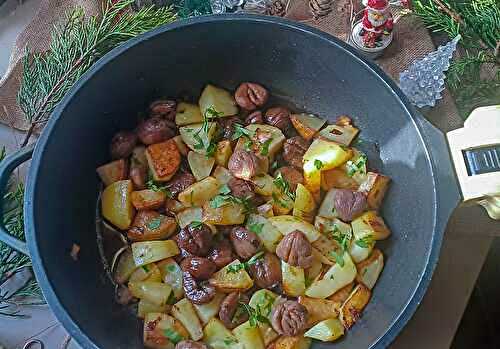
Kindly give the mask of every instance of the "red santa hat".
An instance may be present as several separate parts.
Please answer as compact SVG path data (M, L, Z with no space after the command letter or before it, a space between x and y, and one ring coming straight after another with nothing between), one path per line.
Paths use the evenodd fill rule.
M368 0L367 6L373 9L378 10L384 10L389 4L388 0Z

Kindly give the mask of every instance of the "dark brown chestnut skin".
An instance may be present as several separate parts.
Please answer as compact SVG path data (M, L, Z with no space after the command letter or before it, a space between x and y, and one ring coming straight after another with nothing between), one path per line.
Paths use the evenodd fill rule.
M235 227L232 231L230 235L231 242L235 251L238 256L245 260L250 258L258 252L261 247L261 243L256 234L250 231L243 227Z
M198 281L188 272L183 272L183 288L186 296L192 303L197 304L204 304L208 303L215 297L216 291L215 287L211 285L206 281Z
M227 184L230 189L233 196L244 199L252 200L256 197L255 191L254 184L248 181L241 179L235 178L231 178Z
M208 255L207 258L213 262L214 262L218 269L222 268L230 263L235 259L230 242L224 238L216 243L215 245Z
M175 121L177 103L173 100L157 100L152 102L149 107L149 111L150 117L164 118L170 121Z
M213 242L213 237L212 232L208 226L204 224L200 226L194 226L190 224L180 230L180 232L176 235L175 240L177 241L178 247L192 255L204 257L208 254L212 246Z
M178 171L173 177L167 184L167 187L173 197L176 197L179 193L183 191L188 187L196 182L195 178L191 173Z
M307 324L308 316L309 315L305 307L296 301L290 300L282 300L276 302L271 313L271 323L274 330L280 334L286 336L296 336L305 330Z
M362 213L367 209L367 200L365 194L360 192L355 191L348 189L336 189L334 193L334 207L337 213L339 218L344 221L351 221Z
M234 329L234 328L248 320L249 317L247 312L241 310L241 303L248 304L249 300L248 296L243 293L237 292L232 292L225 297L220 306L219 314L219 318L228 329Z
M216 264L210 260L206 258L200 257L189 257L184 259L181 263L181 269L185 272L189 272L196 280L200 281L209 279L216 270L217 268Z
M110 148L111 159L117 159L126 158L131 155L137 143L138 139L137 135L131 131L120 131L114 135L111 141Z
M231 173L234 177L239 178L245 180L249 180L256 175L262 173L261 162L257 155L252 152L241 149L236 149L231 156L228 163L228 168Z
M290 188L294 193L299 183L303 184L304 182L304 178L302 172L295 168L291 166L284 166L282 167L277 169L275 175L279 174L280 172L282 176L285 181L290 185Z
M303 169L303 157L309 146L310 142L306 140L299 136L295 136L287 139L284 144L283 149L283 159L290 165L299 169Z
M249 266L249 271L256 285L260 288L270 288L276 285L281 282L282 275L281 272L281 264L279 258L275 255L271 253L266 253L263 258L259 259L253 264Z
M142 143L148 145L162 142L167 140L175 136L177 129L176 125L171 121L162 118L154 117L141 121L137 127L136 131L138 136Z

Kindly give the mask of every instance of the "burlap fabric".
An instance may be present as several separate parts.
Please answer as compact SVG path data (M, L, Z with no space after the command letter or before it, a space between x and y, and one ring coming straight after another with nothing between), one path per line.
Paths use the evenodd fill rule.
M0 122L21 130L26 130L29 126L16 102L16 97L19 86L22 69L22 58L27 49L37 52L45 51L49 47L50 37L50 31L54 24L64 20L64 14L76 6L82 6L88 15L98 14L100 7L100 0L42 0L39 10L29 25L19 36L13 48L10 63L7 71L0 81ZM414 17L408 16L401 19L395 27L394 40L392 44L376 62L397 82L399 73L405 69L414 61L435 49L432 41L425 27ZM308 0L289 0L286 17L309 24L346 41L350 15L350 0L334 0L334 10L327 16L317 19L313 19L308 5ZM449 93L445 90L443 98L436 106L425 113L429 120L444 132L461 126L461 120L457 113L455 105ZM361 2L354 0L355 3Z

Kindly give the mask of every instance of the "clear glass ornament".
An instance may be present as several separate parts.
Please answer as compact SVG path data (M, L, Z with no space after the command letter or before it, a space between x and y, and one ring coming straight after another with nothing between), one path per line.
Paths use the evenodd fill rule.
M240 13L262 14L267 14L268 8L270 6L271 2L270 0L246 0L241 10L237 11Z
M243 0L210 0L211 9L213 14L221 14L225 13L228 9L234 9L242 6L245 1Z
M427 106L433 107L436 103L436 101L442 98L441 93L444 89L444 85L445 73L448 69L454 52L461 37L459 35L446 44L441 46L436 50L430 53L423 58L415 62L406 70L400 74L400 78L399 85L401 89L413 104L420 108Z

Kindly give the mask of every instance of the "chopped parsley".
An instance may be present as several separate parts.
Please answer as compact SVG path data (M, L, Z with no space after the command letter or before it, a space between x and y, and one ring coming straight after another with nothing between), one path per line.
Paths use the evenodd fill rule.
M176 303L177 301L177 300L173 292L172 291L169 295L169 296L167 300L167 304L172 305Z
M372 235L368 235L360 239L355 240L355 244L362 248L368 248L373 244L374 240L373 236Z
M150 190L157 192L162 192L166 194L169 198L173 198L173 195L166 185L162 185L158 183L152 179L149 179L146 183L146 187Z
M149 272L149 269L147 265L143 265L142 268L145 272Z
M240 301L240 305L244 308L247 313L249 317L249 322L251 327L256 327L258 323L265 323L269 324L269 321L267 317L263 315L260 306L261 305L257 305L255 309L251 307L247 304Z
M161 216L159 217L154 218L147 223L147 225L148 229L153 230L154 230L158 229L161 225L162 220Z
M203 226L203 222L199 221L193 221L189 224L193 229L197 229L202 227Z
M260 154L264 156L267 156L269 153L269 147L273 140L272 138L268 138L263 144L262 142Z
M343 249L340 254L334 251L330 251L330 255L335 259L336 263L340 265L340 267L344 267L344 258L343 256L345 251Z
M252 151L253 142L249 139L245 141L243 145L244 146L244 150L247 151Z
M230 345L238 343L236 342L238 341L233 338L230 338L228 337L223 340L223 341L226 346L230 346Z
M305 279L305 287L307 288L312 284L313 280L312 278L306 276Z
M220 187L219 192L221 194L226 195L231 193L231 191L230 187L226 184L224 184L224 185Z
M230 194L219 194L210 200L209 204L211 208L218 208L232 203L241 205L244 207L245 213L250 213L255 211L255 207L249 198L242 198L236 197Z
M164 330L164 335L175 345L181 341L184 340L184 337L174 330L170 328L168 328Z
M279 165L277 160L276 160L271 164L270 169L271 171L275 171L278 167Z
M281 173L280 171L273 181L274 184L286 195L293 201L295 201L295 193L291 191L290 185L284 178Z
M346 162L347 174L349 177L353 177L356 173L364 174L366 173L366 169L367 157L365 154L361 154L355 161L350 160Z
M263 229L264 225L263 223L254 223L249 225L249 231L253 232L257 234L261 234Z
M316 169L320 170L323 166L323 164L321 160L317 159L314 160L314 165L316 168Z
M199 150L204 148L205 146L203 140L199 134L199 131L193 135L193 137L197 143L196 143L193 145L194 149Z
M280 206L284 208L288 208L288 207L287 203L283 200L274 192L272 194L273 202Z
M246 269L250 266L255 264L261 259L264 257L264 252L262 251L256 254L252 257L246 262L235 264L230 265L227 269L228 273L236 273L240 271L241 270Z
M214 156L217 149L217 145L216 143L211 141L206 149L206 157L209 158Z
M251 131L245 128L240 124L238 123L234 123L236 124L233 124L234 131L232 136L232 140L234 140L238 139L242 137L250 138L252 134Z

